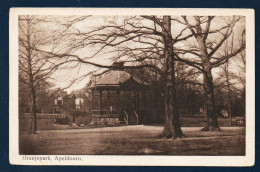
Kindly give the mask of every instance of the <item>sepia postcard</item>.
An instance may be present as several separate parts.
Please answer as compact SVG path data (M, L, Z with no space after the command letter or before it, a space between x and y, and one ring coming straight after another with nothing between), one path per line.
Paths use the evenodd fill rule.
M151 8L10 8L10 58L9 66L10 70L9 137L9 148L10 164L19 165L95 165L118 166L253 166L255 162L255 23L254 9L197 9Z

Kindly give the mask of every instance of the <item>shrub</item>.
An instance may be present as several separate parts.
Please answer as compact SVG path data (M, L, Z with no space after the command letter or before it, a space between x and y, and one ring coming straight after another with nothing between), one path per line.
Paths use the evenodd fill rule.
M69 117L68 116L64 117L56 118L56 124L63 125L70 125L71 123L71 121Z

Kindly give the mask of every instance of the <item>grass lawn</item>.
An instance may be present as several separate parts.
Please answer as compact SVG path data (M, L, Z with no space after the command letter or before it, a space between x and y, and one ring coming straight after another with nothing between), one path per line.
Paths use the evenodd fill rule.
M200 132L201 127L183 127L182 129L186 137L181 139L166 139L158 138L158 136L163 129L163 126L147 126L139 125L137 126L129 126L111 127L97 128L81 129L59 130L42 130L38 135L29 134L26 132L20 132L19 145L20 154L43 155L145 155L149 154L166 155L245 155L245 127L222 127L222 132Z

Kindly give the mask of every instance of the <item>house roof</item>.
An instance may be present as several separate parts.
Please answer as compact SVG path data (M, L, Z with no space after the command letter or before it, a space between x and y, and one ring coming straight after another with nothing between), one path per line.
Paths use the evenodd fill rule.
M65 97L70 99L74 97L76 95L73 94L69 94L64 97L65 99Z
M48 96L52 96L56 98L59 97L65 97L67 94L67 92L62 90L58 90L58 91L53 92Z
M91 87L95 86L95 85L96 84L96 86L102 85L119 85L126 82L127 81L131 79L132 79L138 83L141 84L143 84L140 80L132 76L128 73L124 71L120 70L114 71L116 70L111 70L113 71L110 71L103 75L103 77L102 77L94 83L92 83Z
M86 94L82 93L76 93L74 94L76 98L83 98L83 99L87 97Z

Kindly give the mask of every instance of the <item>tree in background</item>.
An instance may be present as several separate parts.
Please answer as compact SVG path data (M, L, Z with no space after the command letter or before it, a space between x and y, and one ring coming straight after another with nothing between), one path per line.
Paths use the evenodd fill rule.
M197 70L197 69L190 66L183 62L178 61L177 63L176 61L176 87L177 93L178 105L180 110L180 114L191 117L192 114L199 113L199 109L203 106L203 97L201 97L201 92L202 92L201 88L203 84L202 85L200 80L199 79L200 74L201 76L201 71Z
M232 116L241 116L245 115L245 61L245 51L241 51L235 58L230 59L224 64L220 66L220 71L218 72L218 76L219 77L215 78L215 82L216 86L220 93L220 95L216 95L222 100L218 100L224 104L222 104L222 108L226 109L228 111L230 119L230 124L232 124ZM232 70L232 68L236 68L236 71ZM232 45L231 47L228 48L232 48Z

